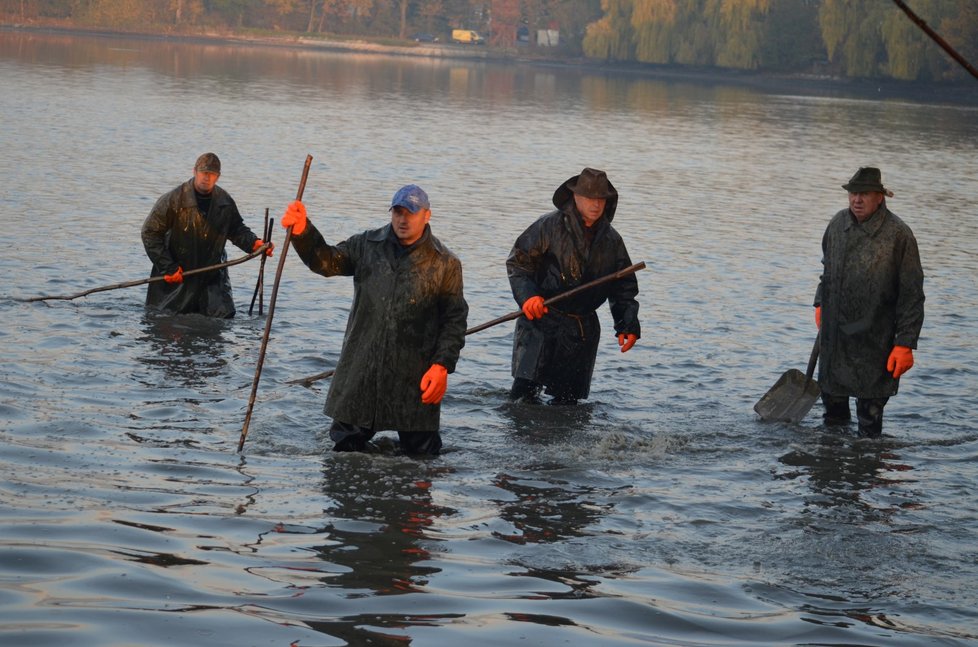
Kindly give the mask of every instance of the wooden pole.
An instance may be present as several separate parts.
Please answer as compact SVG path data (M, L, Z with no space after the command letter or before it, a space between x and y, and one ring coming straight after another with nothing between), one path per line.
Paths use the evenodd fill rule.
M331 377L335 373L335 369L331 369L326 371L306 377L287 381L286 384L301 384L304 386L308 386L312 383L319 380Z
M70 300L98 292L137 286L164 280L164 276L160 275L133 281L124 282L90 289L85 291L70 295L52 296L42 296L16 300L24 302L31 302L47 300ZM184 277L225 268L245 262L265 252L269 248L266 244L246 255L237 259L218 264L183 272Z
M265 264L267 255L261 257L261 259L258 277L248 313L251 317L255 301L261 290L261 298L259 298L259 315L263 315L263 277ZM271 226L274 220L269 221L269 209L266 207L265 212L263 236L263 241L268 244L271 240Z
M543 305L548 306L557 303L563 300L576 295L586 290L627 276L645 268L645 262L639 262L628 267L585 284L579 286L545 300ZM467 330L465 334L468 335L477 332L504 322L516 319L523 314L522 310L518 310L509 314L482 324Z
M640 262L618 271L554 296L544 301L544 305L550 305L602 284L619 279L634 273L646 267L645 262ZM502 323L516 319L523 314L522 309L467 330L465 336ZM313 382L330 377L334 374L335 368L327 371L306 377L288 381L287 384L300 384L307 387Z
M263 315L264 311L264 275L262 271L261 276L261 288L259 294L259 316ZM266 240L271 241L273 234L275 218L271 218L268 223ZM263 263L265 258L263 257Z
M269 310L266 321L255 374L249 399L246 416L240 436L237 451L241 453L247 435L256 397L257 389L268 343L280 281L292 235L292 227L288 226L280 255L269 303ZM312 155L307 155L297 193L296 199L301 201L312 160Z

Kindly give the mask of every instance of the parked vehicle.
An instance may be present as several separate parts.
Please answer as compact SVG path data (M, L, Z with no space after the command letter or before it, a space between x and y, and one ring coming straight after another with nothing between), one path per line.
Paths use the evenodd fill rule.
M451 37L453 43L468 44L484 44L484 38L474 30L460 29L453 29Z
M412 39L416 42L437 42L439 38L429 33L417 33L412 36Z

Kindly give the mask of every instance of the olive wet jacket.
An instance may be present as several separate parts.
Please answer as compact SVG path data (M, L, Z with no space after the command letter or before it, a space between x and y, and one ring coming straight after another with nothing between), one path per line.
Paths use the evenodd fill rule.
M822 391L830 395L869 398L888 397L897 393L899 381L886 370L887 360L894 345L916 348L924 316L923 276L917 243L911 229L883 203L876 213L860 224L847 208L837 213L826 228L822 243L824 266L813 305L821 306L821 334L818 381Z
M588 396L600 334L600 326L596 311L605 301L609 302L616 335L623 333L641 336L637 303L638 285L635 274L587 290L548 308L549 313L533 321L521 317L516 320L511 375L545 385L547 394L578 400ZM589 247L586 241L583 220L576 210L572 193L564 183L554 194L553 202L557 209L540 217L517 238L506 263L511 289L515 300L520 307L530 297L539 295L547 299L583 284L616 272L632 265L622 238L612 225L618 201L617 193L607 199L604 215L594 224L594 237Z
M334 420L380 431L439 431L440 404L422 404L420 385L423 376L435 362L453 373L464 343L468 306L463 295L462 267L459 259L426 228L420 240L408 247L400 246L389 225L353 236L334 246L327 243L310 221L303 233L290 239L302 260L311 270L324 276L353 276L354 295L341 351L323 411Z
M171 274L181 267L184 272L221 263L227 260L225 245L228 240L249 254L253 249L257 237L244 223L235 203L228 193L216 185L212 191L209 213L201 214L198 208L192 179L159 197L142 227L141 237L147 254L153 264L151 276ZM178 313L194 313L223 318L234 317L235 309L227 268L186 277L180 284L169 284L164 281L151 282L148 287L146 305L163 310Z

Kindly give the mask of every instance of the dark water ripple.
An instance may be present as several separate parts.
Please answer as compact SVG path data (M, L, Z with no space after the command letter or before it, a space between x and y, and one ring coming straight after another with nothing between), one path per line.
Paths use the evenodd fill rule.
M978 509L972 496L978 460L975 330L976 210L975 111L970 107L760 94L752 90L552 70L231 47L0 33L0 111L4 116L0 214L13 240L0 262L6 280L0 304L0 645L456 645L817 644L962 645L978 643ZM257 229L266 206L277 216L293 195L304 155L316 157L305 198L315 221L337 238L378 224L393 187L418 180L435 200L434 230L463 258L472 325L514 310L502 265L512 239L547 206L554 185L586 164L607 168L622 194L616 225L647 269L639 274L644 332L632 353L617 354L608 319L591 398L576 409L508 404L510 325L471 335L442 409L447 452L435 461L331 454L321 411L328 380L307 388L286 383L335 365L352 292L348 280L320 281L289 255L246 452L236 454L265 319L245 315L257 269L250 263L231 269L241 316L229 322L145 314L142 287L71 300L24 304L19 297L69 293L146 275L137 229L157 196L182 179L203 141L223 156L225 184ZM799 425L760 424L750 408L784 370L804 367L815 334L810 304L818 274L820 232L845 195L836 186L868 160L882 165L897 194L892 207L915 227L927 275L927 316L916 365L887 409L886 437L873 443L825 430L815 411ZM37 159L58 160L39 177Z

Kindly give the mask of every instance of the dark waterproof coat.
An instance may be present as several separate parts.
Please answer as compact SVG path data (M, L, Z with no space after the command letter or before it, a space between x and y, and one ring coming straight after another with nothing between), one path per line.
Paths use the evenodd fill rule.
M549 313L533 322L521 316L516 322L511 375L545 385L547 393L564 398L579 399L588 397L601 329L596 311L605 301L609 302L616 335L623 333L641 336L637 303L638 285L634 274L596 287L548 308ZM509 279L514 298L520 307L531 296L540 295L546 299L632 265L622 238L612 225L618 201L617 193L608 198L603 216L593 226L596 230L590 246L586 244L583 220L576 210L572 193L564 183L554 194L553 202L557 209L539 218L518 237L506 262Z
M201 214L198 208L192 179L159 198L143 225L141 235L146 252L153 264L151 276L171 274L181 267L184 272L222 263L227 260L225 245L228 240L247 253L252 251L257 237L244 223L235 203L228 193L218 186L213 188L209 213ZM231 318L236 313L227 268L185 277L182 283L174 284L158 281L149 284L145 305L175 313L195 313L222 318Z
M924 316L923 276L917 243L911 229L899 218L887 209L885 203L869 218L860 224L847 208L837 213L827 226L822 243L824 268L813 304L821 307L821 334L818 381L822 391L830 395L869 398L888 397L897 393L899 381L886 370L887 360L894 345L916 348Z
M420 385L423 376L435 362L453 373L464 343L468 308L464 298L461 262L426 227L422 238L409 247L400 246L389 225L353 236L334 246L328 244L311 222L300 236L292 236L292 243L305 265L322 276L353 276L354 296L340 356L331 382L324 412L336 421L356 425L377 431L392 430L404 432L439 431L440 405L422 404Z

